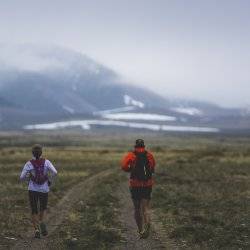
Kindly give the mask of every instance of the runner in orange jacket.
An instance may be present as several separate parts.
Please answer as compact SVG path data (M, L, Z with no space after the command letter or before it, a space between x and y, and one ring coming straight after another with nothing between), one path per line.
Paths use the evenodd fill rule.
M151 197L152 187L154 183L152 176L154 172L155 168L155 160L151 152L145 150L144 140L138 138L135 143L134 150L133 152L129 152L122 160L122 169L126 172L130 172L129 187L130 187L131 197L133 201L135 212L134 210L134 214L135 220L138 228L139 238L146 238L149 236L150 224L150 201Z

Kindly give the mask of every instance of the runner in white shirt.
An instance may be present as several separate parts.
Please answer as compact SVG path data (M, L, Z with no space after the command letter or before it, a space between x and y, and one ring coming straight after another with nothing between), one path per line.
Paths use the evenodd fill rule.
M54 178L57 173L57 171L50 161L41 157L42 153L42 146L37 144L32 147L33 159L29 161L25 164L21 173L20 178L23 181L28 180L29 184L28 183L29 198L32 214L32 221L35 231L35 237L40 239L41 235L45 236L48 234L46 226L44 222L44 218L45 212L47 208L49 187ZM38 203L39 205L39 212L38 209Z

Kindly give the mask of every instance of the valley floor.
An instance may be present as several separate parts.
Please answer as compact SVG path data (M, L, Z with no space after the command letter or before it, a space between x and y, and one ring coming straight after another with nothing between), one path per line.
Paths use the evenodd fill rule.
M0 175L1 179L0 190L0 249L157 249L248 249L250 245L249 239L250 231L250 198L249 194L250 186L250 144L248 139L236 137L229 138L217 137L167 136L155 137L150 135L108 136L95 137L83 135L36 135L8 135L0 136ZM149 149L154 153L157 163L157 170L155 176L156 184L153 191L152 202L152 233L148 240L138 240L127 182L126 174L120 170L120 161L123 156L132 146L137 136L144 137ZM59 175L50 193L48 215L48 222L49 236L40 240L33 239L27 197L26 184L19 183L18 178L23 165L30 157L30 147L34 142L39 142L45 145L44 156L52 161L58 169Z

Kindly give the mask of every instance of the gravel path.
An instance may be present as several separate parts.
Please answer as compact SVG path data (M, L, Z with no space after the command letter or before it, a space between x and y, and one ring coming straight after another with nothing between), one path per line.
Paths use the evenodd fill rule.
M163 228L153 212L151 218L152 220L151 233L148 239L139 239L137 232L137 227L133 215L133 210L134 212L133 206L128 188L127 183L123 183L117 190L117 194L119 198L121 203L120 220L124 228L123 232L124 242L113 248L116 250L143 250L148 250L173 249L179 249L173 245L164 232Z
M107 176L112 173L112 170L105 170L93 176L88 178L84 181L71 188L59 202L56 206L51 209L48 213L46 221L47 221L47 227L50 235L59 227L69 212L72 206L79 200L79 196L82 197L84 193L88 194L93 186L99 181L103 180L103 177ZM40 239L35 239L33 231L24 232L25 234L22 239L18 240L17 244L10 249L21 250L47 250L48 248L47 244L49 235Z

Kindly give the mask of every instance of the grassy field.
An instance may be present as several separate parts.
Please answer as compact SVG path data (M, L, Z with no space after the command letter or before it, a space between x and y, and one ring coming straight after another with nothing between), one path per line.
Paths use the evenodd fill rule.
M159 167L157 175L157 183L154 194L153 204L154 208L159 210L161 218L171 238L177 242L180 247L198 248L205 249L217 249L221 248L228 249L249 249L250 223L250 152L249 147L221 147L217 146L216 148L175 150L156 154L159 160Z
M143 137L151 150L154 154L157 162L156 183L153 193L153 208L165 227L168 236L179 248L188 249L248 249L250 245L249 240L250 230L250 145L249 138L230 137L170 136L164 135L157 137L153 134L143 135L115 135L111 136L103 135L83 135L71 133L63 134L18 134L13 135L0 134L0 235L0 247L4 249L16 243L11 238L19 239L22 233L31 227L29 216L29 208L27 198L27 185L19 183L19 174L25 162L30 159L30 148L33 143L39 142L46 146L44 150L44 156L52 161L57 168L59 173L58 177L50 195L49 206L53 207L65 194L71 187L109 168L114 170L112 174L93 186L92 191L87 194L82 194L81 201L73 205L71 210L60 227L49 239L49 245L51 249L108 249L116 243L123 240L117 215L119 211L119 201L113 191L127 177L118 175L121 157L132 147L135 137Z

